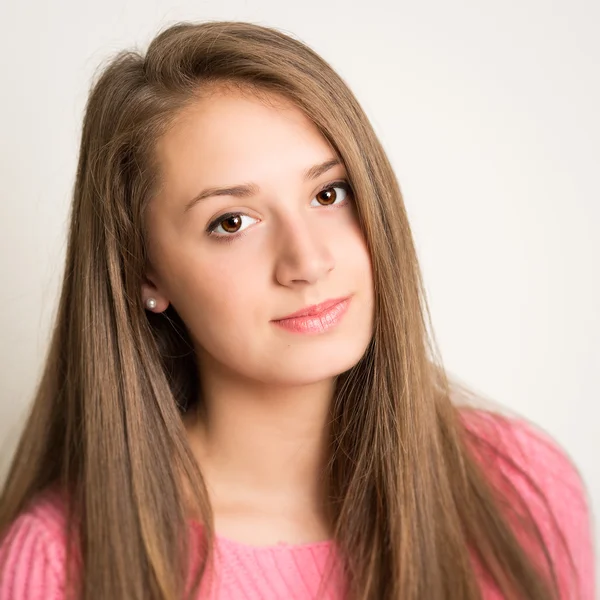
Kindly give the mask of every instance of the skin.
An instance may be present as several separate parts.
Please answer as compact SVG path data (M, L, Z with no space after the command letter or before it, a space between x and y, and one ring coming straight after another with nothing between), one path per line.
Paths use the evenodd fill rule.
M217 535L248 544L299 543L323 540L330 535L323 511L324 487L319 475L326 454L327 420L335 377L358 363L371 338L373 323L373 290L370 256L359 225L352 194L337 186L321 193L328 184L348 177L341 163L308 182L302 177L306 168L336 157L335 151L304 114L285 99L272 97L268 105L253 95L230 91L215 91L184 110L176 125L159 141L156 149L164 185L148 209L149 265L141 292L144 300L152 296L157 302L154 312L164 311L171 302L188 327L197 353L205 412L184 417L189 442L208 486ZM282 329L271 322L311 304L352 295L348 312L336 327L318 335L297 334ZM207 187L228 187L252 182L261 190L250 197L211 196L184 210L189 201ZM247 215L236 221L220 222L220 238L206 234L207 226L227 211ZM238 238L230 232L240 227Z

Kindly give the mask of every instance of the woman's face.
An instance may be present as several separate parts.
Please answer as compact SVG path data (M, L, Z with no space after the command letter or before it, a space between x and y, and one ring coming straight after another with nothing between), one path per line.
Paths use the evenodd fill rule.
M212 95L195 103L159 142L157 149L164 185L150 205L148 215L150 266L142 294L157 299L157 313L172 304L188 327L198 353L200 368L275 385L300 385L336 376L356 364L363 354L372 336L373 296L371 265L367 247L360 229L351 192L345 190L347 174L341 164L319 169L315 167L336 158L335 152L310 121L295 107L281 99L276 109L255 98L230 92ZM312 305L349 296L350 300L328 312L303 320L276 322L283 317ZM210 188L239 188L218 194L207 191L202 199L192 200Z

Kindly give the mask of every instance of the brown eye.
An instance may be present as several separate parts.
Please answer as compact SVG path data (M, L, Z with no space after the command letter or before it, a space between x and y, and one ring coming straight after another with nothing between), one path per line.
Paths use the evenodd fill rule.
M214 219L208 226L206 230L209 235L214 235L215 237L228 238L232 239L242 232L257 219L241 213L225 213Z
M350 185L344 181L340 181L329 185L329 186L318 192L311 203L311 206L334 206L332 205L340 206L346 204L346 201L350 195L351 191ZM314 204L315 199L319 204Z
M228 233L236 233L240 229L242 222L241 215L233 215L221 221L221 225L224 231Z
M320 192L316 196L320 203L325 205L329 205L334 203L337 197L336 189L335 187L326 188Z

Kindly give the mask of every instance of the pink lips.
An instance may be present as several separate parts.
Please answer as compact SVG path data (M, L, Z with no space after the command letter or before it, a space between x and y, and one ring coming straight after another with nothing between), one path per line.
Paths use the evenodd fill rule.
M278 326L293 332L311 334L318 333L322 333L337 325L347 311L350 301L350 297L329 300L320 304L305 308L284 318L273 321Z

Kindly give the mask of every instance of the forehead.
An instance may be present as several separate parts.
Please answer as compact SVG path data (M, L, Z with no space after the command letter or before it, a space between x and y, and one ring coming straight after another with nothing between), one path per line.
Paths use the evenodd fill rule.
M305 114L285 98L270 96L267 102L261 98L248 93L220 92L197 100L183 110L173 127L159 141L156 150L163 177L168 184L190 178L216 184L246 179L256 180L262 176L267 177L275 168L279 172L299 172L320 159L324 160L334 154L331 146Z

